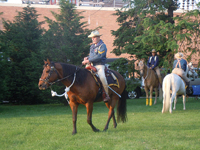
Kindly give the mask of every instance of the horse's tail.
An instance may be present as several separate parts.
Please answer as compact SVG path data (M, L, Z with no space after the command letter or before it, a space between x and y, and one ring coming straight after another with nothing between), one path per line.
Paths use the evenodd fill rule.
M128 91L127 93L126 88L125 86L123 93L122 92L121 97L118 102L117 113L117 120L118 122L122 121L123 123L127 121L127 114L126 110L127 112L126 107L126 100L128 97Z
M170 93L171 81L172 83L171 79L171 75L169 75L164 79L163 86L163 112L165 112L169 111L170 103Z

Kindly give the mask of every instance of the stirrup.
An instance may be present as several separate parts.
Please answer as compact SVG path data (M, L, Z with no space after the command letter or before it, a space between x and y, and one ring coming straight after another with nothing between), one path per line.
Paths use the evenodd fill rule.
M104 103L105 102L107 102L111 99L110 98L107 94L105 98L103 98Z

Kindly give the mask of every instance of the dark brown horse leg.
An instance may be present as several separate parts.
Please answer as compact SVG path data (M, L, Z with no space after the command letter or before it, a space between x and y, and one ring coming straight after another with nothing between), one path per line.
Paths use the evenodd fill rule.
M111 117L113 116L114 110L110 109L109 112L108 119L103 131L106 131L108 128Z
M92 123L92 114L93 108L93 104L88 103L86 104L87 112L87 122L91 127L94 132L99 132L99 128L98 130Z
M115 129L117 126L117 121L116 123L114 108L113 110L112 117L113 121L113 125ZM109 103L106 103L107 108L110 109L110 107ZM109 123L108 121L104 129L104 131L106 127L108 130L108 123Z
M76 124L77 118L77 116L78 104L76 104L72 102L70 102L70 106L72 111L72 115L73 125L73 130L72 135L76 134L77 132Z
M115 113L113 109L113 115L112 116L114 129L115 128L117 127L117 123L115 117Z
M114 127L116 127L117 126L116 120L114 115L114 107L111 106L110 104L106 103L107 108L109 108L109 112L108 112L108 119L103 131L106 131L108 128L111 117L114 117L114 120L113 121L114 121ZM114 121L115 120L115 121Z

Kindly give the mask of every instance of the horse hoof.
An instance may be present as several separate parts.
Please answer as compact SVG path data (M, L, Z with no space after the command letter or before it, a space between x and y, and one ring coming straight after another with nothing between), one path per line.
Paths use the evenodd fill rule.
M96 129L92 131L96 132L99 132L101 130L98 129Z
M106 132L107 130L108 129L104 129L103 132Z
M74 131L73 130L72 135L74 135L78 132Z

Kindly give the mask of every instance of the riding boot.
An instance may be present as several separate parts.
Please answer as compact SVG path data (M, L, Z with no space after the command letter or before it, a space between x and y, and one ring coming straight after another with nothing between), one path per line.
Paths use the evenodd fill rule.
M103 100L104 102L108 102L110 99L109 95L106 93L104 88L102 86L102 92L103 90L102 94Z
M190 81L188 82L186 82L186 94L191 94L190 85Z

